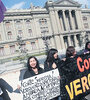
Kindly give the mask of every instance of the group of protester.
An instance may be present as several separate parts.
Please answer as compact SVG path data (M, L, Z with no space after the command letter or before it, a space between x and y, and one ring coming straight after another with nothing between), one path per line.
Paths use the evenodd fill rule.
M36 75L49 71L53 70L57 68L58 68L60 76L60 80L61 80L65 81L65 78L64 80L62 79L62 75L63 73L61 69L62 69L61 66L62 63L68 64L65 62L73 58L77 55L74 47L73 46L69 46L66 51L66 57L64 59L60 59L58 55L58 51L57 50L53 48L48 51L46 59L44 63L44 69L39 66L39 62L36 57L32 56L28 58L27 65L28 68L25 73L23 77L23 79L29 78ZM65 95L62 91L63 87L62 89L61 85L62 87L62 83L59 84L61 84L60 87L60 96L56 97L50 100L69 100L66 98L67 99L63 98L63 95ZM90 41L86 43L85 49L83 53L83 54L90 53ZM0 92L2 90L1 94L0 95L1 96L3 97L4 92L2 87L0 86L1 87L0 90L1 88ZM88 100L85 98L80 98L77 100ZM67 74L67 69L65 73ZM3 99L3 100L7 100L6 99ZM11 99L7 99L8 100L9 100ZM66 65L65 67L67 67Z
M61 63L71 59L77 55L74 47L73 46L69 46L66 51L66 58L65 58L61 60L58 55L58 51L57 50L53 48L48 51L46 59L44 63L44 69L42 69L39 65L39 63L36 57L32 56L28 58L27 66L28 68L24 75L24 79L37 75L42 73L45 72L58 68L60 76L61 79L62 77L61 78L62 71L61 73L62 69L61 71L62 67L61 69L60 65L63 64ZM84 52L83 53L83 54L90 53L90 42L87 42L85 48ZM62 92L62 87L61 87L60 91L61 95L58 97L53 98L52 100L60 100L60 96L61 98L61 100L63 100L68 100L64 98L64 99L62 97L63 93ZM80 98L77 100L88 100L85 98ZM63 85L59 85L61 86Z

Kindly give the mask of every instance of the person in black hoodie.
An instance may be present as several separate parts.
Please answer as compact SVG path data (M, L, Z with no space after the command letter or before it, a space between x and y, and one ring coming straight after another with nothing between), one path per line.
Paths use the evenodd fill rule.
M44 63L44 71L46 72L52 70L53 70L59 67L60 62L60 58L58 56L58 51L55 49L53 48L49 50L47 54L47 57ZM50 100L58 100L59 98L60 97L56 97L52 99Z
M43 70L39 65L39 63L36 57L32 56L28 58L27 65L28 68L25 73L23 77L23 79L25 79L36 75L40 74L44 72Z

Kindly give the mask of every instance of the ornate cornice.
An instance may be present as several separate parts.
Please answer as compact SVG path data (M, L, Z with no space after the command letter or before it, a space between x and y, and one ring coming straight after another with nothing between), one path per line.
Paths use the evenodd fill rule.
M81 7L81 3L80 5L79 3L72 0L58 0L54 2L52 1L50 1L46 2L46 7L52 7L50 6L55 7Z

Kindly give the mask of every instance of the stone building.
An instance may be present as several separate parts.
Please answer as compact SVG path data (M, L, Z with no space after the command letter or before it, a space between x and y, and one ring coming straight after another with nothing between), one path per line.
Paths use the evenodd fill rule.
M87 7L83 9L81 8L81 4L72 0L59 0L55 1L49 0L45 3L45 7L36 7L31 4L29 9L17 9L11 10L13 9L7 10L6 14L5 12L5 17L2 23L0 23L0 58L4 58L16 56L19 54L15 51L20 49L19 46L19 42L18 44L17 37L23 38L19 41L21 41L21 49L24 50L24 49L28 50L27 52L31 54L44 52L47 48L56 48L60 51L65 50L68 46L72 45L76 47L77 48L83 46L86 42L86 41L90 40L90 9L87 8Z

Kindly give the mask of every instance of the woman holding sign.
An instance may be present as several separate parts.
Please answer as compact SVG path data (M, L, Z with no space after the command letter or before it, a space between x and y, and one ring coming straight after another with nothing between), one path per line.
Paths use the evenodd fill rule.
M44 68L45 72L58 68L60 63L60 58L58 56L58 51L57 50L52 48L53 49L51 49L48 51L46 61L44 63ZM60 100L60 97L56 97L51 100Z
M58 68L60 60L60 58L58 56L58 51L55 49L50 49L48 52L47 57L44 63L44 68L45 72L48 71Z
M25 73L23 79L25 79L36 75L40 74L44 72L43 70L39 65L39 63L36 57L32 56L28 58L27 66L28 68Z

